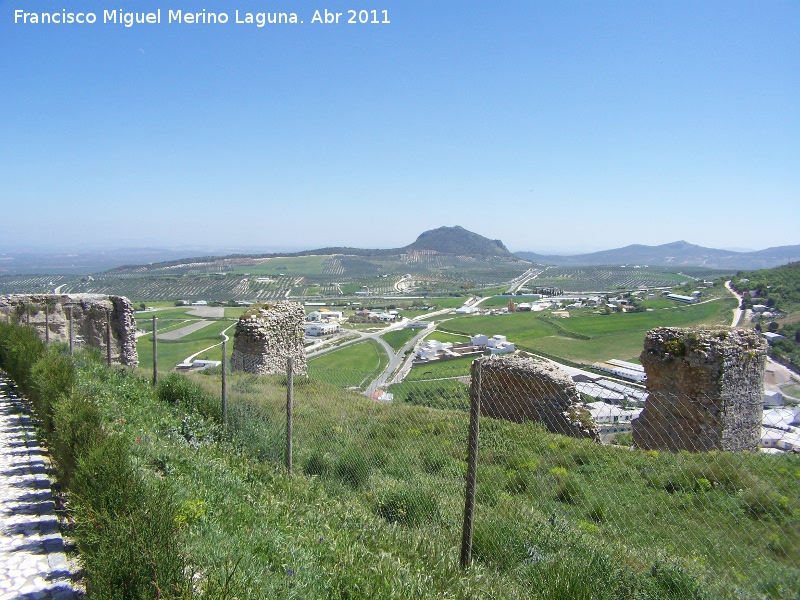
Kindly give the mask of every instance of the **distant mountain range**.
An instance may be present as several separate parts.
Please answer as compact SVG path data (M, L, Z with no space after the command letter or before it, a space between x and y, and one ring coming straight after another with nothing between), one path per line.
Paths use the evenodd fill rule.
M0 252L0 274L66 274L79 275L96 273L108 270L124 264L145 264L182 258L191 252L186 250L170 250L146 248L126 248L107 251L47 252Z
M657 246L632 245L621 248L571 256L542 255L531 252L516 252L516 256L528 261L557 266L579 266L629 264L676 267L702 267L725 270L752 270L773 267L800 260L800 245L775 247L753 252L737 252L703 247L683 241L679 241Z
M518 260L558 266L639 265L677 267L700 267L724 270L753 270L773 267L800 260L800 245L775 247L753 252L739 252L708 248L681 241L656 246L632 245L621 248L573 256L543 255L532 252L519 252L511 254L501 240L492 240L459 226L443 227L423 232L413 243L401 248L387 249L363 249L347 247L329 247L290 253L244 254L221 256L199 256L188 251L152 249L127 249L104 252L62 253L0 253L0 274L86 274L112 270L129 271L135 265L138 272L155 270L190 260L194 262L214 262L226 258L262 258L340 254L367 258L387 258L415 252L437 253L444 255L474 257L486 262L498 261L507 264Z

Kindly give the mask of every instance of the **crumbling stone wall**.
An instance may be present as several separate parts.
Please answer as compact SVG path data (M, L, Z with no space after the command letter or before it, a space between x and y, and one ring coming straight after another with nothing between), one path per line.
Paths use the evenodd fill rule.
M526 420L534 420L542 423L552 432L579 438L591 438L599 441L599 431L585 407L573 381L564 371L549 363L533 358L513 356L493 356L476 359L472 364L472 394L478 393L478 371L480 371L480 415L521 423Z
M234 336L234 346L232 356L232 370L260 374L286 374L287 358L293 357L293 371L297 374L306 374L306 361L304 345L304 329L305 311L298 302L280 301L273 305L248 311L238 321Z
M636 447L646 449L704 451L712 450L743 451L757 451L760 442L762 418L762 392L767 349L766 341L754 330L722 328L707 329L662 327L647 333L640 359L646 371L649 396L640 417L632 422L633 443Z
M138 357L136 347L134 309L129 300L121 296L109 296L98 294L15 294L0 296L0 321L23 324L28 323L33 326L43 340L48 339L52 342L69 343L69 320L71 311L73 322L73 341L76 347L87 346L101 349L103 353L107 352L106 322L108 317L111 330L112 362L134 367L138 365Z

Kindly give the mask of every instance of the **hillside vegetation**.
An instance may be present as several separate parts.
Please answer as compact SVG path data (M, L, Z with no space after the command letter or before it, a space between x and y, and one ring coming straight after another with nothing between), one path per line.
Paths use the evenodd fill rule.
M79 354L73 362L58 346L46 350L30 329L0 325L0 361L34 403L51 444L75 522L75 530L92 598L584 598L793 598L800 587L800 457L741 454L665 454L602 446L546 433L540 426L482 419L473 567L463 572L457 567L463 504L467 414L402 404L378 404L318 380L296 379L294 432L295 477L283 472L286 378L231 375L228 428L220 426L219 375L164 376L157 389L129 370L105 367L90 354Z
M763 270L738 273L732 281L733 287L743 295L743 308L749 308L756 304L765 304L771 312L779 311L780 316L775 319L760 319L759 326L764 331L771 331L783 335L785 339L777 339L771 343L770 352L771 356L790 366L796 371L800 372L800 262L795 262L784 266Z

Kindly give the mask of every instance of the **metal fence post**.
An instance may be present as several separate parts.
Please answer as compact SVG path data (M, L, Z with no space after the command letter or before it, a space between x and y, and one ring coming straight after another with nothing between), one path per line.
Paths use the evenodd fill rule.
M221 363L222 371L221 381L222 393L222 419L223 427L227 427L227 386L226 373L227 369L226 348L226 341L223 339L222 346L222 359Z
M292 447L293 425L293 360L290 356L287 361L287 402L286 406L287 416L286 461L287 475L292 476Z
M158 382L157 352L157 329L156 331L157 323L157 317L154 315L152 319L153 321L153 333L152 331L153 339L153 386L157 388Z
M112 338L110 320L110 311L106 311L106 333L107 355L107 362L108 366L112 366Z
M49 345L50 338L49 327L49 302L45 300L45 322L46 326L45 331L45 343Z
M70 356L73 356L74 342L73 319L73 306L69 306L69 352Z
M472 381L470 397L470 417L468 437L468 455L467 460L468 464L465 497L465 502L460 563L461 569L466 569L471 562L474 516L479 436L479 424L481 393L481 362L477 360L472 363L471 368Z

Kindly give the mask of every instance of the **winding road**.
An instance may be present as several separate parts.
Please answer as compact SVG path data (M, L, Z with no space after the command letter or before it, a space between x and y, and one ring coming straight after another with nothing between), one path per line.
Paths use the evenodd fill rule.
M738 301L737 307L733 311L733 315L731 327L737 327L742 320L742 316L744 315L744 322L747 322L750 313L750 309L743 311L741 308L743 297L732 288L731 281L729 280L724 283L726 288Z
M402 381L411 369L413 357L412 351L423 337L434 331L435 327L430 327L423 329L406 343L396 352L381 336L391 331L405 328L410 322L428 321L435 317L453 312L454 308L446 308L394 323L377 332L363 332L348 330L343 334L348 335L356 334L358 337L336 345L332 344L318 347L307 354L307 358L311 358L371 339L377 341L384 349L389 357L389 362L385 369L373 380L366 387L365 394L369 395L391 383L398 383ZM464 305L477 306L487 298L471 298Z

